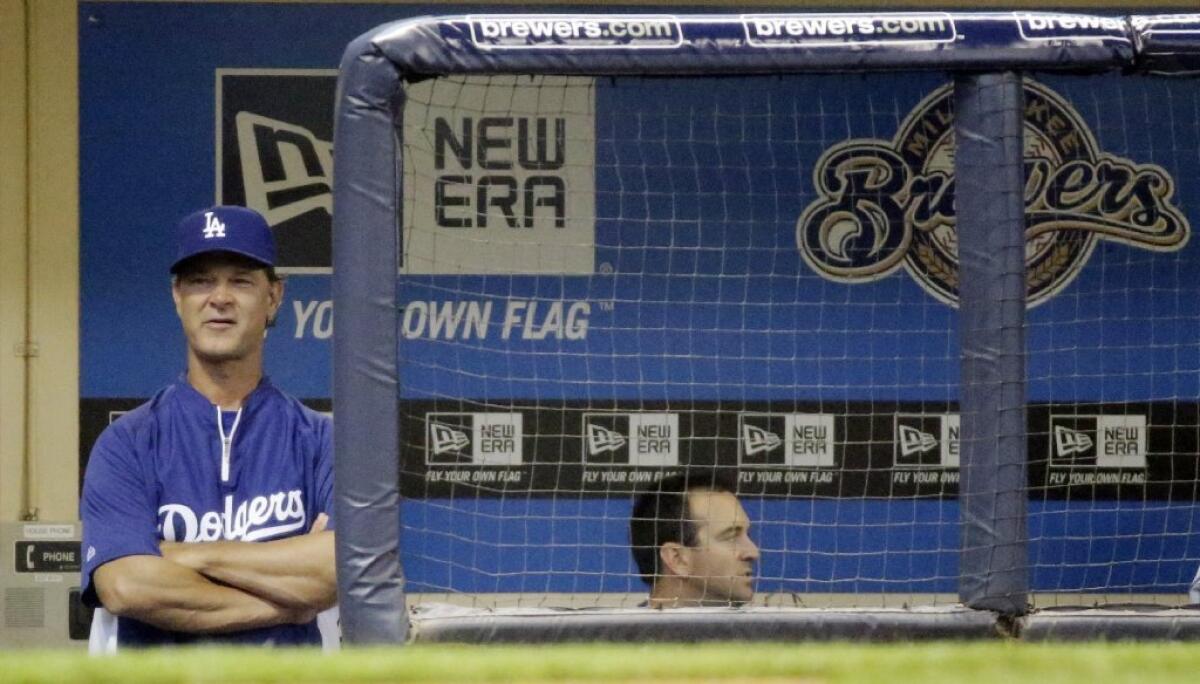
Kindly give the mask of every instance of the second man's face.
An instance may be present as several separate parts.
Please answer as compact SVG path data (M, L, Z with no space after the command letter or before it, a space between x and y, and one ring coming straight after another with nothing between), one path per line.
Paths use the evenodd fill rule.
M269 281L264 269L249 261L235 256L218 253L199 257L176 276L172 290L175 303L191 353L201 361L215 363L241 360L260 353L268 320L274 317L282 298L282 283Z
M759 550L749 536L750 523L747 514L735 496L729 492L693 491L687 495L692 522L696 525L696 544L692 547L686 547L691 559L689 576L685 579L691 586L693 596L703 605L739 605L752 600L754 592L754 567L759 557Z

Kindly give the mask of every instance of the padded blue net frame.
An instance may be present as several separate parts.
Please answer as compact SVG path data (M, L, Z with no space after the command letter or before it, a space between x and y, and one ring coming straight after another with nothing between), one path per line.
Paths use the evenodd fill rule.
M1200 70L1200 16L1107 17L1032 13L936 13L893 14L629 15L490 15L417 19L388 24L358 38L346 49L339 75L335 152L333 293L339 327L334 346L339 593L343 630L348 643L399 643L406 639L405 581L400 565L401 523L400 455L404 444L398 352L403 346L403 315L396 282L404 260L401 237L405 209L403 117L411 84L441 77L468 75L705 77L924 71L953 74L954 131L960 143L954 159L959 263L961 474L957 500L962 527L957 589L966 607L1012 617L1027 613L1030 583L1026 341L1026 167L1022 152L1023 73L1088 74L1121 70L1184 75ZM978 617L963 622L978 630Z

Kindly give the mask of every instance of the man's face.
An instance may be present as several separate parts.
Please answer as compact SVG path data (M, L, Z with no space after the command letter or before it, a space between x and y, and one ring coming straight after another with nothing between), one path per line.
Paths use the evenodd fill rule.
M282 283L269 281L264 269L253 262L233 255L216 253L198 257L176 276L172 289L173 298L192 354L202 361L213 363L242 360L261 352L268 319L275 316L282 298Z
M754 565L759 557L759 549L749 537L750 522L742 506L735 496L728 492L694 491L688 493L689 512L696 529L696 544L684 549L689 558L689 568L685 582L690 589L691 598L707 605L725 605L746 603L754 597Z

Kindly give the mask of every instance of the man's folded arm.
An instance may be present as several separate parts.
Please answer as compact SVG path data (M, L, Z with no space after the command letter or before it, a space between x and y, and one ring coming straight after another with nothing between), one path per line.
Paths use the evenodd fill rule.
M161 557L150 555L130 555L110 561L95 569L92 577L98 597L106 609L119 616L132 618L166 630L190 633L212 634L285 624L300 624L312 620L316 611L278 605L246 591L213 582L191 569Z
M323 531L323 522L318 524L311 533L268 542L221 541L204 543L163 543L161 547L164 557L219 583L250 593L271 603L289 608L319 611L332 607L337 601L334 533Z

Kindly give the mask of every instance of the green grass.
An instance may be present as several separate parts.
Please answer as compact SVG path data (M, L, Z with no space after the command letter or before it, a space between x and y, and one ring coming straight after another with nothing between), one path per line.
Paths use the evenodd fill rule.
M1132 682L1157 684L1200 681L1200 645L1165 643L1024 644L1013 641L883 645L813 644L603 645L481 646L424 645L347 651L331 656L300 650L172 649L128 653L106 658L91 658L77 651L12 651L0 653L0 681L5 682L303 682L442 682L733 681L878 682L1046 684Z

